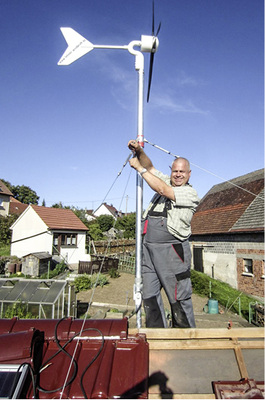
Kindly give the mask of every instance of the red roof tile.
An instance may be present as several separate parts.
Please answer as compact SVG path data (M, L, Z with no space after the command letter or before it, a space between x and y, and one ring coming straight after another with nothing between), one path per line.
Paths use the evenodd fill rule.
M243 213L247 206L244 204L240 204L238 205L222 207L217 209L208 210L199 212L194 214L192 221L192 234L220 233L230 232L230 229Z
M234 179L230 181L214 186L204 197L201 201L193 217L191 225L193 235L221 233L228 233L233 231L233 226L237 227L236 223L243 215L251 204L258 203L256 200L262 198L262 191L264 187L264 170L258 170ZM246 231L247 226L252 232L256 228L261 231L261 226L252 218L253 222L247 217L248 227L246 223L240 225L241 231ZM252 213L257 214L257 205ZM259 210L259 215L263 214Z
M85 224L75 215L73 211L69 209L53 208L34 205L30 205L48 227L51 229L77 230L88 230Z
M0 180L0 194L4 194L9 196L13 196L12 192L8 189L6 185Z
M20 215L28 206L28 204L21 203L21 202L13 197L11 197L10 200L9 213L12 214Z

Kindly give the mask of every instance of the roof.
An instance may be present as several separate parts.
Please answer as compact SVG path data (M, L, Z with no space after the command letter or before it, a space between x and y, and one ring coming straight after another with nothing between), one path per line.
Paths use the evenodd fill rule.
M141 334L128 334L128 319L110 320L79 320L65 317L60 320L42 319L13 319L0 319L0 364L7 364L10 370L10 364L24 365L29 364L36 375L36 385L30 385L29 378L23 387L24 396L13 396L12 390L9 396L1 394L4 398L37 398L41 399L66 398L71 399L128 398L148 398L148 380L149 350L145 335ZM12 386L12 380L8 379L9 391ZM68 363L71 358L72 364ZM3 373L1 377L3 382Z
M193 235L220 233L225 233L253 231L264 231L264 168L245 175L244 175L223 183L213 186L211 190L207 193L201 201L193 217L191 226Z
M79 230L87 231L88 229L84 223L77 217L73 211L69 209L53 208L45 207L43 206L31 205L32 208L48 227L50 229L57 230L61 229L66 230Z
M263 230L264 228L264 194L265 196L264 189L260 192L260 196L255 198L243 214L232 227L231 231L246 230L250 230L257 229L259 228Z
M21 202L13 197L10 198L9 212L10 214L14 214L19 215L28 207L28 204L21 203Z
M52 258L52 255L47 252L33 252L35 253L30 253L22 257L25 258L31 256L33 256L39 259L39 260L46 259L44 260Z
M9 196L13 196L12 192L8 189L6 185L0 180L0 194L4 194Z
M14 279L0 278L0 302L8 303L12 303L18 301L23 301L32 304L39 304L40 302L43 304L53 304L57 300L58 296L64 289L66 285L66 280L40 280L18 279Z

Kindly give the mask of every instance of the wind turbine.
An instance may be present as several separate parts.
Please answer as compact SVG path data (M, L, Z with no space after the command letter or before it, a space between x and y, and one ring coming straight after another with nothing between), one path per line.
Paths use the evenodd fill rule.
M135 69L138 73L138 111L137 140L143 148L144 146L143 123L143 108L144 86L144 58L143 53L146 52L150 53L149 77L147 99L147 103L149 100L152 76L154 57L159 45L159 41L157 37L161 26L161 22L155 35L154 32L154 2L153 2L152 25L152 35L141 35L141 40L136 40L132 41L127 45L122 46L110 45L99 45L93 44L73 29L69 27L64 27L60 28L68 46L58 63L59 66L65 66L69 65L94 49L115 49L126 50L131 54L135 56ZM141 305L142 301L141 288L142 283L141 272L141 219L143 204L143 179L139 173L136 173L136 250L135 273L134 296L136 315L137 327L141 328ZM138 51L135 47L139 47Z

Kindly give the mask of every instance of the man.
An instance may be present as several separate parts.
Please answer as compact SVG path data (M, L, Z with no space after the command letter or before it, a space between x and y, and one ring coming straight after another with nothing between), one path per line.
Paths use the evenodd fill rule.
M192 291L190 276L191 253L188 239L191 233L191 220L199 201L197 193L189 184L189 180L191 173L189 161L184 158L178 158L173 161L170 177L156 170L151 161L137 141L131 140L128 144L129 149L133 151L135 157L130 160L131 167L138 171L146 182L156 193L143 216L143 248L142 267L143 289L143 300L146 316L146 327L167 327L166 319L161 294L161 288L163 287L170 303L172 316L172 327L186 328L195 326L195 322L191 297Z

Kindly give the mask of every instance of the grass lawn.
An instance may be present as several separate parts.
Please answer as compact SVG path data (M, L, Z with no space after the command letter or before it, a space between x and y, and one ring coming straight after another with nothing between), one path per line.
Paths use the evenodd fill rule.
M10 256L10 245L7 245L0 243L0 256L7 257L5 256Z

